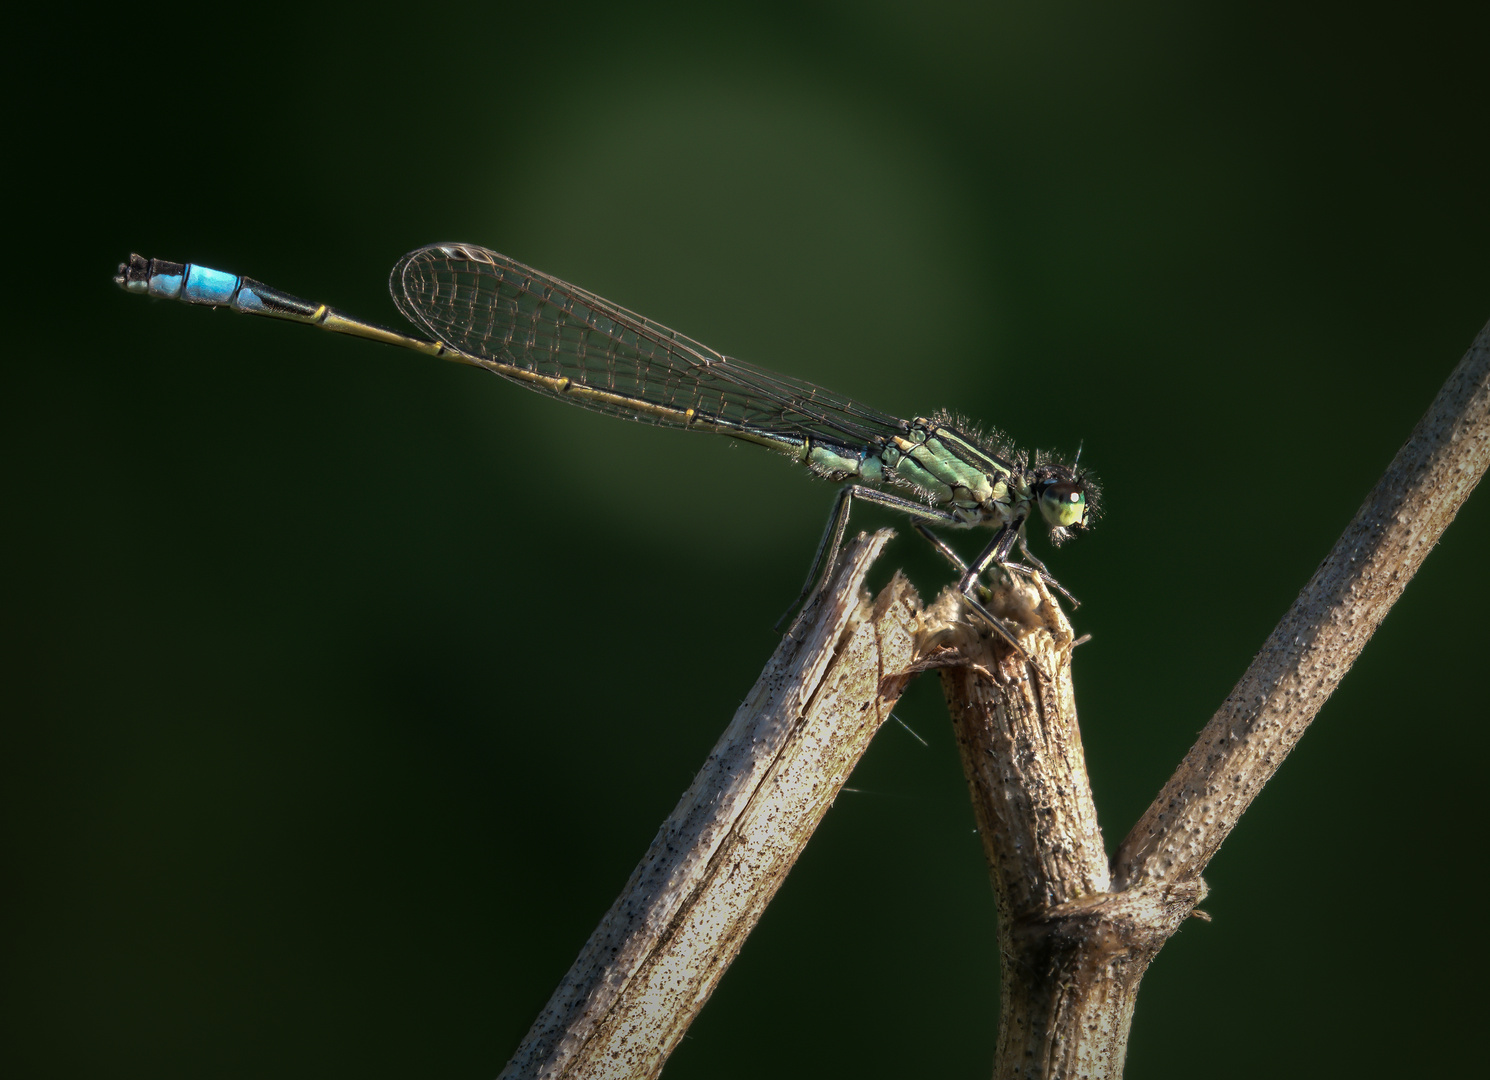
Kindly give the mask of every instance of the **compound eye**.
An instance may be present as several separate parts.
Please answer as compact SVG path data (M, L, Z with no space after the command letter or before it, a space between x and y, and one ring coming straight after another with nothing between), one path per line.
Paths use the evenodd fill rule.
M1068 481L1061 481L1050 484L1041 492L1040 503L1042 514L1052 526L1064 528L1080 525L1085 518L1086 508L1085 494L1078 484Z

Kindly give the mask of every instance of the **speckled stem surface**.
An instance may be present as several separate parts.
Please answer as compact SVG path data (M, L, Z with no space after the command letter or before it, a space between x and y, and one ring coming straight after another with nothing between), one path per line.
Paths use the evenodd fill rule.
M885 529L848 547L834 583L794 633L783 641L693 782L505 1069L502 1080L533 1077L654 1078L722 977L897 699L906 682L896 674L912 665L921 604L909 584L898 574L872 602L863 591L864 576L892 533Z
M1490 326L1486 325L1342 536L1159 795L1125 839L1114 860L1114 877L1119 888L1140 882L1197 880L1243 812L1295 745L1490 465Z
M1000 1080L1120 1076L1138 988L1150 960L1200 897L1199 886L1172 892L1161 887L1114 892L1084 759L1071 682L1072 632L1050 593L1038 587L1039 602L1028 609L1020 642L1033 664L960 617L956 597L945 593L926 613L928 663L945 665L941 677L996 898L1000 947L1000 1003L994 1076ZM994 599L1008 601L1017 583Z

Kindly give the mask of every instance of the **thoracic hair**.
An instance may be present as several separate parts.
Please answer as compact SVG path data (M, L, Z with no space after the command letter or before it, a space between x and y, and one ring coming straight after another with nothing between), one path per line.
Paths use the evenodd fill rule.
M935 413L931 418L934 424L950 427L980 451L1009 465L1019 472L1027 471L1029 464L1029 457L1025 451L1017 449L1007 437L996 428L982 427L968 418L944 409Z

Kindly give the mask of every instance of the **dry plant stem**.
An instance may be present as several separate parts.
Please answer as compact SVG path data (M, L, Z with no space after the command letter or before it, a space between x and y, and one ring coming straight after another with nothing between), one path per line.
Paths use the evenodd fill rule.
M1042 582L1020 643L1050 679L961 620L960 605L947 595L918 620L914 595L899 576L872 605L859 604L859 583L888 534L859 540L798 641L785 640L713 754L502 1075L514 1077L654 1077L734 955L913 672L940 667L996 890L1003 957L996 1077L1119 1077L1139 981L1154 955L1204 895L1203 867L1343 675L1490 463L1490 329L1485 328L1369 499L1170 782L1121 846L1109 873L1086 774L1070 685L1071 630Z
M956 599L945 594L925 615L928 655L919 667L943 666L943 682L995 888L1002 951L1000 1017L995 1078L1120 1077L1139 982L1154 956L1205 894L1200 872L1263 783L1271 776L1356 656L1490 463L1490 331L1486 327L1346 532L1157 800L1120 848L1109 875L1085 769L1070 684L1071 630L1043 584L1020 643L1052 678L1047 680L1008 648L962 622ZM1012 582L993 600L1018 610L1018 582Z
M1144 882L1195 882L1263 784L1272 776L1351 665L1490 464L1490 326L1486 325L1347 529L1159 795L1122 844L1113 862L1118 887Z
M692 784L509 1063L501 1077L654 1077L713 990L900 694L913 662L920 604L911 586L898 574L872 603L861 591L865 575L892 533L884 529L872 537L859 537L846 551L834 582L791 638L784 640Z
M1199 898L1195 888L1176 898L1155 891L1111 894L1108 864L1084 761L1070 678L1072 631L1050 593L1036 581L1040 601L1020 644L1053 678L1046 680L1005 644L960 621L955 595L945 594L925 617L931 644L942 645L943 685L994 886L1001 948L1000 1018L994 1077L1110 1077L1120 1075L1139 982L1155 952Z

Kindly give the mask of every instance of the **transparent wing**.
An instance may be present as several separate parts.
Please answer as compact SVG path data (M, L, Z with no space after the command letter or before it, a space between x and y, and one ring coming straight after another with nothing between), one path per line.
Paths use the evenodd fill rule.
M879 444L909 427L902 421L802 380L780 375L720 354L679 333L500 254L474 245L440 244L407 253L393 269L390 286L394 301L407 319L463 353L603 390L622 400L584 400L523 381L528 388L603 412L667 426L687 427L688 423L627 407L630 401L681 411L693 409L697 420L794 443L806 436L856 447Z

